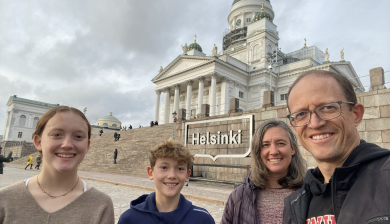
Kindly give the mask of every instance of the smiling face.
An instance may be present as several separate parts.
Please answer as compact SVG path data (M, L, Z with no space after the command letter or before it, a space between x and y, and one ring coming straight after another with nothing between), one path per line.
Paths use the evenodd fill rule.
M191 171L187 168L187 164L183 163L180 164L175 160L171 158L158 158L153 169L149 165L147 169L148 175L150 180L154 180L156 192L156 200L164 201L171 200L180 200L180 192L183 187L185 182L188 181Z
M309 124L301 127L294 127L295 130L303 147L311 153L317 162L328 162L341 165L356 146L359 144L360 138L356 128L361 121L364 111L362 104L355 104L351 110L348 104L343 103L341 106L341 116L327 121L322 120L313 112L311 116L311 120ZM335 79L328 77L314 76L310 75L305 77L296 84L291 91L288 99L289 103L289 108L292 113L304 110L312 110L318 106L331 102L342 101L347 101L345 96L340 86Z
M287 175L289 166L293 157L291 156L295 154L295 149L292 148L290 142L287 132L281 127L273 127L268 129L265 133L262 141L261 152L261 157L262 161L267 168L269 176L272 177L280 178Z
M54 115L46 124L41 136L34 136L34 143L37 149L42 152L43 157L44 169L48 169L59 172L77 171L78 165L81 163L89 149L90 142L88 139L88 127L85 121L78 115L72 112L62 112Z

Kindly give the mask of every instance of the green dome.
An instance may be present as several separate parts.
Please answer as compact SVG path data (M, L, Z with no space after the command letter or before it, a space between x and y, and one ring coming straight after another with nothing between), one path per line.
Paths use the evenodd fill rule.
M188 50L188 51L192 49L195 49L203 53L202 50L201 46L200 45L196 43L193 43L189 45Z
M236 3L242 0L234 0L232 6ZM265 0L268 2L270 2L270 0Z
M271 21L273 21L273 19L269 13L265 11L264 10L264 4L262 1L262 5L261 12L258 12L255 16L253 20L253 22L255 22L264 18L266 18Z
M273 21L273 19L270 15L270 14L264 11L260 12L258 12L255 16L253 22L260 20L264 18L266 18L270 20L271 21Z
M112 116L112 113L111 113L107 116L103 117L100 119L98 120L115 120L119 121L116 117Z

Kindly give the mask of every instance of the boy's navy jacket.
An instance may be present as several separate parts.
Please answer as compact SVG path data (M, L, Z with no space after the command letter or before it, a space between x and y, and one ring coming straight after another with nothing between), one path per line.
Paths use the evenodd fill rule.
M195 206L182 195L180 195L180 200L177 209L171 212L164 213L158 211L156 206L155 199L155 193L152 193L148 195L143 195L138 198L130 203L130 209L129 209L121 215L118 224L200 224L215 224L214 220L207 210Z

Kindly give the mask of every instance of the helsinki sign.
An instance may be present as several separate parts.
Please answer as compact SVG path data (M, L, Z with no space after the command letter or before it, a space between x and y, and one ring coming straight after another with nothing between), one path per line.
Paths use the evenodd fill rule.
M219 158L243 158L249 156L250 152L251 152L250 147L253 132L254 128L254 115L242 115L244 116L230 117L222 118L199 121L187 122L185 124L185 145L190 144L200 146L204 146L206 149L206 145L225 144L242 144L242 129L235 132L232 130L229 131L228 134L222 134L219 130L216 135L209 133L211 132L206 132L205 134L195 133L192 134L192 142L188 142L189 126L194 125L205 123L209 123L227 121L237 120L241 119L243 122L243 124L247 122L246 126L247 126L249 130L248 134L249 146L247 152L243 154L222 154L218 155L202 154L195 154L194 157L202 157L211 158L214 162Z
M217 135L211 135L210 137L210 132L207 132L206 135L200 136L200 133L193 133L192 136L192 144L194 145L199 144L203 145L208 144L206 145L212 144L210 145L221 144L241 144L242 137L241 130L238 130L238 133L233 135L233 130L230 130L230 135L226 134L220 136L221 132L219 131L218 130Z

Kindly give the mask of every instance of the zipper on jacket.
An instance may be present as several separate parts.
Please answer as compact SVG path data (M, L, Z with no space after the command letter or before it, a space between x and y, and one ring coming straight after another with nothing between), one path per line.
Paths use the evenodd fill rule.
M379 217L376 217L371 219L366 222L365 223L365 224L369 224L379 222L383 222L383 224L386 220L387 222L385 223L389 223L390 219L390 216L383 216Z
M334 196L335 190L335 182L334 180L337 172L337 168L336 168L330 180L331 188L332 203L332 207L336 222L337 222L338 218L337 214L336 216L335 207L335 199L334 201L335 195Z

